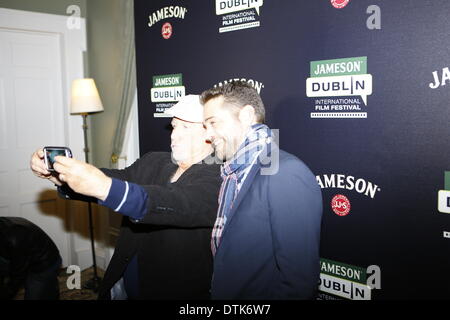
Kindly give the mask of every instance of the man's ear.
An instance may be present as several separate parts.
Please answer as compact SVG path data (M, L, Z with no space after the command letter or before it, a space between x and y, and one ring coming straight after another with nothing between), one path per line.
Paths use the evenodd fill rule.
M250 105L244 105L239 112L239 118L240 122L246 125L250 126L256 123L256 115L254 107Z

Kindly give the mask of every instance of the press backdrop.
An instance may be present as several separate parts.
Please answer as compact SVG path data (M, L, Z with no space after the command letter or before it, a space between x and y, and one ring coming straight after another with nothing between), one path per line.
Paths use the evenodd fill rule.
M162 112L185 94L198 94L208 88L238 79L247 81L259 91L266 105L267 125L280 131L280 147L304 160L316 176L323 192L324 206L321 246L320 299L450 298L450 214L438 212L438 200L441 200L441 211L448 211L450 196L444 192L438 198L438 190L450 189L450 32L449 24L450 6L449 0L417 1L319 0L311 1L229 0L217 1L135 0L135 11L140 147L141 152L170 149L170 119L163 117Z

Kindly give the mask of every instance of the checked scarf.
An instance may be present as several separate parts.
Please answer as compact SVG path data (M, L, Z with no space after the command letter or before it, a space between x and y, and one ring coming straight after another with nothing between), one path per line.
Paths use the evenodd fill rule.
M244 177L249 170L251 165L262 149L272 136L269 128L263 124L254 124L251 128L242 144L232 158L221 166L221 176L223 180L220 190L219 197L219 204L216 221L212 232L211 249L214 256L219 246L221 237L228 217L238 193L238 186L240 186Z

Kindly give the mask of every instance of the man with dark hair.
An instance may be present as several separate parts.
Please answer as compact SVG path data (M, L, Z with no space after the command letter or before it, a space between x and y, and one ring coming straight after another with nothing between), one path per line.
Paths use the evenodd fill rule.
M264 106L260 97L254 88L243 82L233 82L202 92L201 101L204 106L204 122L207 132L207 138L213 145L217 156L226 162L221 167L222 182L217 217L213 230L211 247L214 257L214 268L211 293L213 299L313 299L317 291L319 276L319 250L322 209L321 191L313 174L303 162L293 155L279 149L275 143L272 131L264 123Z
M62 261L57 247L48 235L36 225L26 219L18 217L0 217L0 299L13 299L21 287L25 286L24 300L55 300L59 299L59 284L57 278Z
M262 100L259 94L248 83L241 81L227 84L224 86L218 86L203 92L201 99L203 103L205 103L213 98L222 96L226 100L228 108L232 109L235 114L238 113L243 105L250 105L254 108L255 116L255 121L258 123L265 123L265 108Z

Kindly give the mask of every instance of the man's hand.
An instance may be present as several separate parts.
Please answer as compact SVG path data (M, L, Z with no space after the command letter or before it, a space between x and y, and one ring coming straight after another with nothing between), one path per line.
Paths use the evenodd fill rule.
M112 183L112 179L104 174L104 173L97 168L89 164L75 159L62 156L56 156L53 167L59 174L59 180L67 183L71 189L78 193L88 196L91 196L104 201L108 195Z
M44 153L43 149L38 149L32 154L30 162L30 167L34 175L35 175L40 178L49 180L60 187L63 184L56 176L52 175L52 173L48 171L44 161Z

